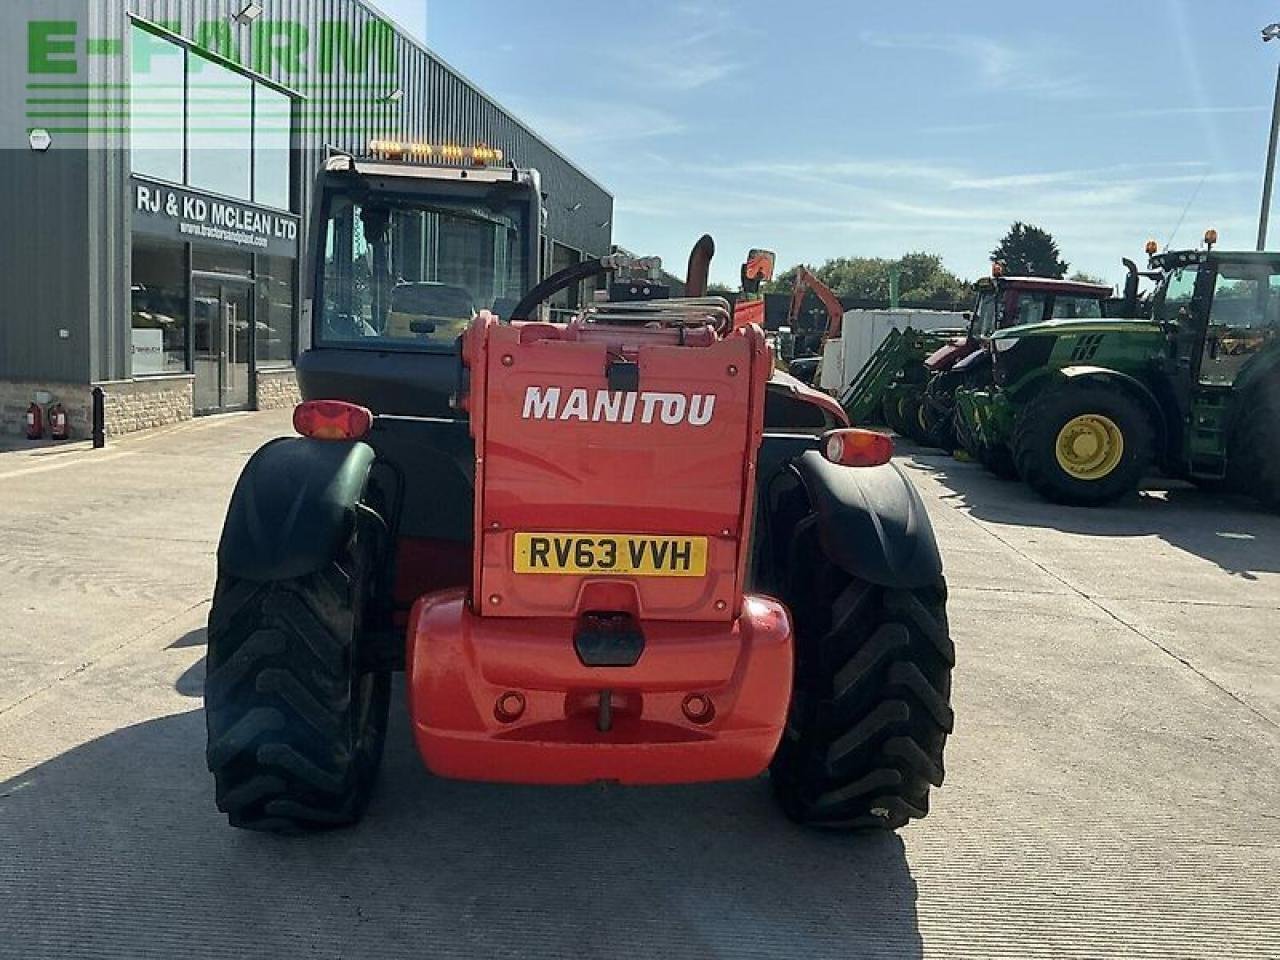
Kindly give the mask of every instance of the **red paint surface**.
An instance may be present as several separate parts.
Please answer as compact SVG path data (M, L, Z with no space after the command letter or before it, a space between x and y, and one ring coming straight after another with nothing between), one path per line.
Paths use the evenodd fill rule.
M519 620L476 616L467 606L465 591L456 590L425 597L414 608L409 629L407 657L408 699L416 743L429 769L444 777L501 782L568 784L607 780L636 784L695 782L753 777L763 771L774 754L783 729L790 693L793 652L790 620L785 607L767 598L746 597L742 615L730 623L646 622L646 648L633 667L587 667L580 662L572 645L573 620L561 618ZM709 722L691 721L681 705L690 693L709 697L715 713ZM612 730L598 731L599 694L610 689L613 703ZM521 697L525 707L516 720L498 706L512 692Z

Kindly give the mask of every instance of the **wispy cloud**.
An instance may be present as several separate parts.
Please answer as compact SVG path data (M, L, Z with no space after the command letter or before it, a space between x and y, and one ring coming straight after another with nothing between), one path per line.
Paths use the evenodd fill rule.
M726 247L772 245L786 263L850 253L891 256L910 249L932 249L949 255L961 251L950 265L966 276L986 270L986 253L1014 218L1037 223L1054 233L1074 266L1105 276L1119 273L1119 255L1131 255L1149 235L1163 237L1179 218L1188 196L1203 198L1191 216L1219 207L1229 185L1257 178L1250 171L1216 169L1202 160L1159 160L1092 167L991 171L985 165L868 157L856 160L752 161L706 166L676 157L646 169L643 191L620 183L617 206L620 235L636 236L641 246L647 234L665 236L692 222L714 234ZM1218 211L1213 222L1221 230L1239 233L1238 224ZM1223 185L1216 191L1198 189L1208 184ZM681 251L656 250L669 256Z
M1039 38L1021 38L1016 44L977 34L895 34L867 31L860 35L864 44L881 49L939 54L964 61L973 69L975 81L982 89L1057 99L1073 99L1097 95L1100 91L1095 82L1075 67L1065 63L1060 42L1051 44Z
M726 36L729 27L714 25L694 33L675 37L663 36L659 42L628 47L618 52L615 62L624 69L633 81L647 89L671 92L689 92L718 82L742 70L744 63L730 54Z
M646 89L674 93L692 91L718 83L740 72L747 63L737 51L744 50L744 42L757 31L742 19L731 5L707 0L685 0L670 8L666 16L657 15L645 24L645 31L610 53L611 63L621 67L629 78Z
M558 99L553 110L516 97L507 100L514 112L550 142L568 151L624 143L632 143L681 133L685 128L684 122L666 111L639 103L592 98Z
M1180 106L1132 109L1114 112L1108 115L1119 118L1156 118L1180 116L1210 116L1239 114L1244 115L1255 115L1267 112L1270 108L1264 105L1204 105L1202 106Z

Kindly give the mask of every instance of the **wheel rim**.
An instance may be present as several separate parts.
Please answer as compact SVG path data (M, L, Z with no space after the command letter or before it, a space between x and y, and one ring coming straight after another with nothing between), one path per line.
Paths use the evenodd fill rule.
M1055 445L1055 453L1058 464L1064 472L1077 479L1092 481L1104 478L1114 472L1124 453L1124 435L1114 421L1099 414L1082 414L1068 421L1060 430Z

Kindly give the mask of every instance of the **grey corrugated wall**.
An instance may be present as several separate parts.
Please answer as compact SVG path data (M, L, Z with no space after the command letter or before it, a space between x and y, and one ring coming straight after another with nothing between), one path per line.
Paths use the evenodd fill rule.
M587 253L608 253L614 202L606 190L427 50L398 32L393 38L395 72L378 72L372 55L367 85L347 83L317 88L321 24L338 24L359 36L378 16L360 0L258 0L267 10L255 27L231 26L235 60L306 96L301 120L302 214L309 210L311 179L329 145L358 153L371 137L487 144L500 148L520 166L539 169L547 199L549 237ZM0 153L0 182L13 189L0 203L5 223L32 224L40 231L35 245L11 229L0 231L0 271L9 287L16 277L29 278L26 288L0 306L0 377L26 376L75 380L116 378L127 374L128 300L127 151L103 136L91 135L80 142L93 149L87 154L62 137L50 153L39 157L6 141ZM64 16L89 24L89 36L126 38L129 12L195 41L200 23L227 23L245 0L27 0L30 16ZM0 69L0 119L23 126L25 37L11 30ZM253 38L277 23L298 24L307 34L303 72L293 73L277 58L257 61ZM125 56L89 59L90 83L124 83L128 80ZM50 316L75 328L69 341L49 339ZM391 107L378 101L398 86L405 93L400 104Z
M27 146L26 106L28 73L26 17L85 22L88 0L31 0L13 5L10 28L0 33L0 362L0 378L83 383L88 376L91 349L88 321L93 284L88 272L90 156L76 143L59 139L48 153L36 153ZM59 330L67 330L67 339L60 338Z

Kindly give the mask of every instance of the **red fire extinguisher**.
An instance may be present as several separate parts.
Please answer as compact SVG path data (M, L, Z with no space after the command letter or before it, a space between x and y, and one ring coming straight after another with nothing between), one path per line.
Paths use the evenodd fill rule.
M40 439L43 435L43 412L37 403L32 402L27 409L26 416L26 433L27 439L32 440Z
M63 441L68 439L68 419L65 409L61 403L56 403L50 407L48 416L50 431L50 435L53 440Z

